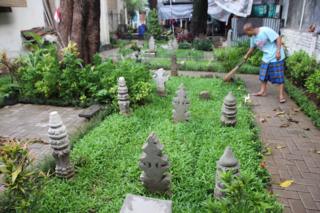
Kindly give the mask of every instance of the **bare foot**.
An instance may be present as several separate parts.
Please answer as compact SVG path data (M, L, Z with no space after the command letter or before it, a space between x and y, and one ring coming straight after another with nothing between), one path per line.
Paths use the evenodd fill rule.
M287 100L283 97L280 97L279 100L280 103L285 103L286 101Z
M251 94L254 96L262 96L262 97L267 95L266 92L262 91L260 91L256 93Z

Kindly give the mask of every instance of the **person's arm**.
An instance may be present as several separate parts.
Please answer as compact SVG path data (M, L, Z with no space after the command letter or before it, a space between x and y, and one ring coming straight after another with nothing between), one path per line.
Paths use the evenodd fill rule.
M276 54L276 59L279 60L280 60L281 56L281 44L282 46L281 36L278 36L278 38L276 40L277 49Z
M244 60L247 61L248 59L251 55L255 48L254 47L250 47L246 54L245 53Z

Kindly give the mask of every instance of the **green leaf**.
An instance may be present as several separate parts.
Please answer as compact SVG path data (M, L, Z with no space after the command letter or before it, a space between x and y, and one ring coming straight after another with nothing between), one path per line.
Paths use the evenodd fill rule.
M21 172L22 171L22 167L23 166L19 165L16 170L12 173L12 183L14 184L16 180L16 179Z

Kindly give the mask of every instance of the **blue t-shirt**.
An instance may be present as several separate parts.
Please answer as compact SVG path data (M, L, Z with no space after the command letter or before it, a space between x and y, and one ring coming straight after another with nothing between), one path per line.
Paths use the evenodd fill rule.
M253 48L258 47L256 48L260 49L263 53L262 61L266 63L275 62L277 61L276 56L277 47L276 40L279 36L279 34L277 33L272 29L268 27L260 27L259 29L259 33L256 35L251 37L250 40L250 47ZM281 53L281 57L279 61L284 60L285 56L284 50L282 46L280 52Z

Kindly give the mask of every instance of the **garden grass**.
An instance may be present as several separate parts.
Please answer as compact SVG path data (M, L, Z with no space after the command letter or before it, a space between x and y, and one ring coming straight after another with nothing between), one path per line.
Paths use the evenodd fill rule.
M189 60L179 59L178 57L178 62L180 65L179 70L186 71L202 71L217 72L221 72L225 73L230 71L225 68L222 63L218 61L200 60ZM164 58L157 57L153 58L148 58L148 60L144 63L151 69L156 69L163 68L169 70L171 69L171 59L169 58ZM258 74L259 72L259 67L254 66L249 64L245 64L239 69L239 73L250 74Z
M262 144L257 139L257 133L254 127L252 112L243 104L243 98L246 93L243 83L225 84L221 79L201 79L181 77L170 79L167 83L168 97L157 97L153 91L150 103L136 109L128 118L117 114L113 114L107 118L75 144L71 154L72 161L76 167L75 177L70 180L63 180L53 177L46 182L43 188L43 194L39 199L37 212L119 212L125 197L127 193L135 194L164 199L171 199L173 203L173 212L206 212L206 203L212 196L216 166L216 161L220 158L227 144L231 146L241 165L241 172L248 173L256 176L259 182L265 175L265 171L259 167L262 156L260 152ZM142 153L142 146L148 136L152 131L156 133L164 147L164 154L167 154L170 162L170 173L172 177L172 183L171 187L172 195L159 195L146 192L139 179L141 172L138 166L139 160ZM173 124L172 119L172 100L178 87L183 82L185 86L190 103L191 120L186 123ZM221 127L220 122L221 108L223 99L230 90L234 93L238 102L238 122L235 128ZM198 95L201 90L208 90L212 95L212 100L206 101L200 101ZM265 190L260 193L267 193Z
M160 47L160 48L157 49L157 57L162 58L166 58L166 57L170 58L174 53L176 54L177 58L185 58L192 60L196 60L203 59L204 55L204 51L191 49L178 49L175 51L170 50L166 49L164 49Z
M8 93L9 89L8 91L9 85L11 85L11 79L9 75L0 75L0 106L1 106L3 102L5 97Z

